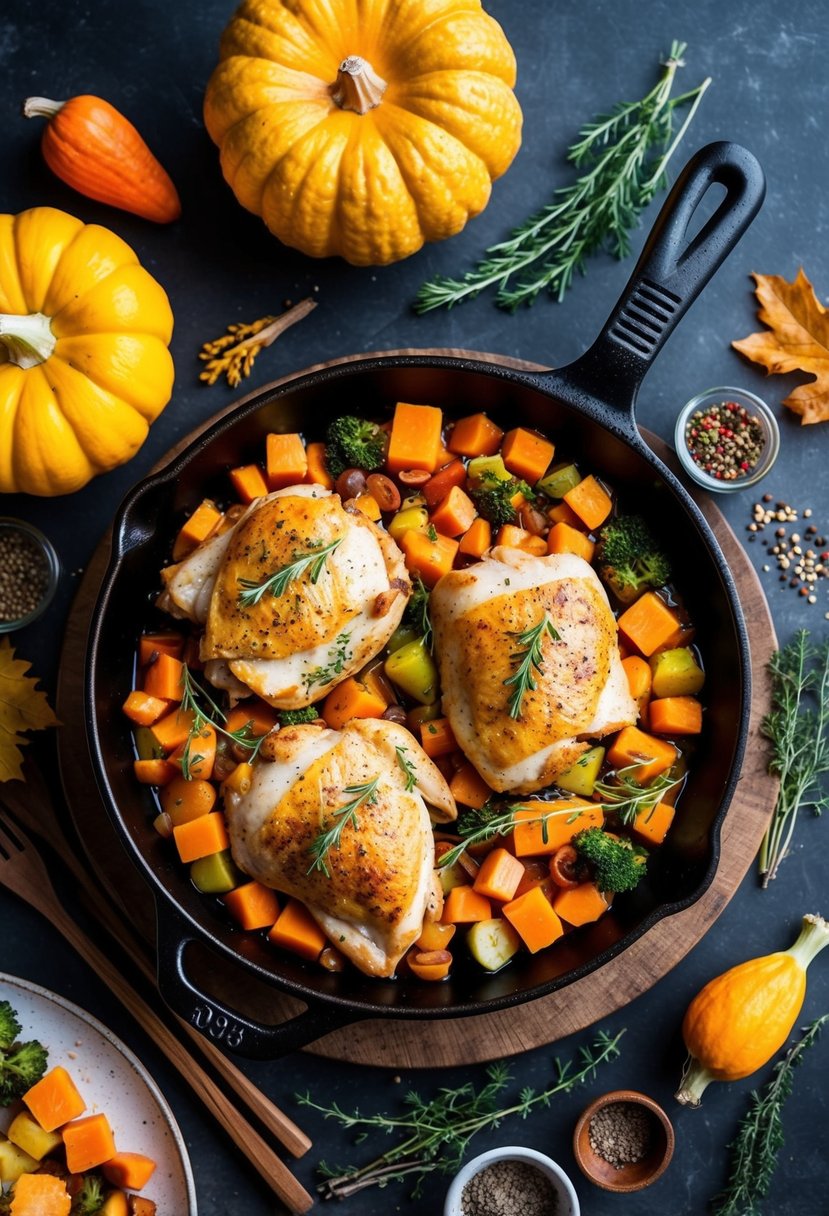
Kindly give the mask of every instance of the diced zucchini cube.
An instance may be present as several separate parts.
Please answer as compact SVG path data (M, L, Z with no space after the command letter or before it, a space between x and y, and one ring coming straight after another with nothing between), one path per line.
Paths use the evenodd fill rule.
M582 481L582 477L574 464L561 464L552 469L536 484L536 489L551 498L560 499Z
M587 751L565 771L556 778L556 783L561 789L585 798L591 798L605 755L605 747L595 746Z
M653 697L658 698L694 695L700 692L705 682L705 674L698 664L692 651L687 646L662 651L651 658L650 663L653 676L652 685Z
M515 929L507 921L498 918L474 922L468 932L466 941L473 958L487 971L494 972L505 966L520 948L521 940Z

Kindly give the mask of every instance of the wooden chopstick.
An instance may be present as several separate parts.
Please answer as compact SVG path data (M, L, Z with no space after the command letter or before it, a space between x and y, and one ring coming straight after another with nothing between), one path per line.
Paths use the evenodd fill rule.
M103 895L87 868L81 862L60 825L53 801L43 779L28 766L31 784L16 783L0 788L0 806L5 806L23 826L41 836L54 850L83 891L85 900L96 917L152 984L156 982L154 970L143 942ZM176 1018L179 1025L211 1065L267 1130L295 1157L301 1157L311 1146L311 1140L301 1128L261 1091L218 1047L183 1019Z

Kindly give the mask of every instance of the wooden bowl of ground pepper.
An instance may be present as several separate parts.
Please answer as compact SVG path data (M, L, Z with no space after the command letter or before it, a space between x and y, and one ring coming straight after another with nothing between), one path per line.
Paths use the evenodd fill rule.
M574 1130L573 1147L577 1163L587 1178L601 1188L618 1193L630 1193L651 1185L666 1169L672 1157L675 1143L673 1129L667 1115L657 1103L638 1091L621 1090L610 1092L591 1103L582 1114Z
M9 517L0 517L0 634L21 628L37 619L49 604L57 587L60 569L59 561L52 545L40 531L23 521Z

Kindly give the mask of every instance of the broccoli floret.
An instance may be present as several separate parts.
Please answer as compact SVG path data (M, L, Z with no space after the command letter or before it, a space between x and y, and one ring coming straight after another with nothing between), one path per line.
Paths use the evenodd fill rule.
M596 883L600 890L610 892L622 892L634 889L644 875L646 852L625 840L618 840L609 835L603 829L595 827L582 830L573 837L572 843L581 857L592 865Z
M6 1048L0 1049L0 1107L8 1106L42 1078L46 1070L47 1062L47 1051L37 1040L23 1043L15 1042Z
M318 720L321 715L315 706L308 706L303 708L290 710L279 711L278 717L280 726L285 727L293 726L312 722Z
M8 1001L0 1001L0 1049L5 1049L11 1046L21 1032L22 1028L18 1020L14 1009Z
M381 468L385 460L387 436L376 423L352 416L344 416L334 420L328 427L325 450L325 460L329 472L336 480L347 468L357 468L369 472Z
M105 1198L102 1179L97 1174L87 1174L84 1178L82 1186L73 1197L69 1216L93 1216L100 1211L103 1206Z
M507 480L501 480L492 473L488 471L483 474L480 485L470 490L470 494L480 515L496 527L516 523L517 513L511 499L521 492L528 501L532 501L536 496L526 482L512 477Z
M597 561L605 578L623 599L630 594L636 595L646 587L659 587L668 582L672 574L669 561L643 518L637 515L617 517L604 526L599 535L600 546Z

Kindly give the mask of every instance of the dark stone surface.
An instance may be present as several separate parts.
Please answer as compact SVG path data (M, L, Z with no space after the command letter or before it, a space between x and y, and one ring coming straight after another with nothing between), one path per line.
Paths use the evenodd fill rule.
M563 156L578 127L596 113L652 87L658 60L675 36L690 41L682 85L689 88L709 73L714 80L676 162L712 138L741 140L759 156L770 180L767 203L748 235L670 342L645 385L639 421L669 438L677 408L693 394L714 384L739 384L767 396L781 420L782 456L762 489L813 511L817 526L829 529L828 426L805 429L779 404L798 377L766 379L731 350L728 342L756 329L749 271L792 275L803 264L823 299L829 291L829 188L823 120L829 98L825 65L829 47L824 4L811 0L782 8L768 0L704 0L680 10L663 0L523 1L490 0L489 9L503 24L517 52L525 125L522 151L485 212L462 235L395 267L356 271L336 261L314 263L278 245L230 196L200 117L202 93L230 7L219 0L43 1L0 10L0 210L11 212L46 203L111 227L129 241L169 292L177 320L173 348L178 374L174 399L133 461L64 501L6 498L1 510L39 523L58 545L66 575L47 618L14 639L52 690L63 625L77 577L124 492L180 437L235 396L228 388L198 386L198 346L233 320L250 320L313 292L321 307L257 361L249 387L314 362L358 351L405 346L464 346L562 365L579 353L601 325L631 268L598 256L561 306L545 300L511 317L484 298L450 313L415 317L408 306L420 282L438 272L455 274L571 178ZM517 1141L549 1152L573 1176L586 1215L699 1216L726 1178L726 1151L755 1079L717 1088L698 1113L681 1112L670 1099L684 1055L678 1029L688 1000L711 975L744 958L790 944L802 912L827 910L826 826L806 814L792 851L772 889L761 894L751 873L714 928L674 972L606 1024L609 1031L627 1027L622 1058L583 1090L565 1096L524 1123L514 1121L473 1143L473 1151ZM192 1153L202 1216L262 1216L276 1209L271 1198L156 1051L41 919L0 890L0 968L49 986L98 1014L139 1052L171 1101ZM180 186L185 218L164 230L81 198L55 179L40 160L37 127L17 117L21 98L36 93L61 97L96 92L119 106L134 120ZM672 1166L654 1189L626 1198L608 1196L581 1179L569 1149L573 1123L588 1098L620 1085L641 1088L666 1105L676 1126L677 1148ZM786 1141L765 1211L781 1216L819 1216L829 1211L825 1084L829 1041L822 1042L801 1072L785 1115ZM369 1111L398 1109L405 1090L482 1081L483 1068L402 1076L299 1056L271 1065L249 1066L251 1075L291 1112L295 1090ZM763 575L781 641L804 625L825 636L826 588L813 608L779 582L775 571ZM413 1203L401 1187L361 1194L342 1210L363 1215L441 1211L447 1180L436 1175ZM316 1160L360 1161L384 1140L354 1150L330 1122L297 1112L316 1144L296 1172L310 1186ZM571 1056L586 1035L513 1059L514 1086L546 1083L552 1055ZM829 958L822 956L812 969L802 1024L829 1009ZM722 502L738 532L748 523L755 494L748 490ZM748 549L759 568L764 554L757 543Z

